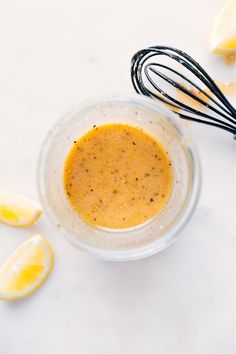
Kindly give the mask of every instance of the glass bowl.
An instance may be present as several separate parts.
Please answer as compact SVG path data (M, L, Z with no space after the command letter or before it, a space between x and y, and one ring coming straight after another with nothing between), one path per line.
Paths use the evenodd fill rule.
M75 107L68 112L52 127L43 143L38 164L38 189L43 207L50 220L67 238L72 244L104 260L122 261L133 260L149 256L159 252L172 243L178 236L179 232L186 224L195 209L199 195L200 185L200 166L197 152L191 137L179 121L179 117L164 106L157 103L148 98L137 95L133 97L115 97L88 101ZM127 229L108 230L92 226L83 221L71 206L65 194L63 182L63 171L65 160L72 146L73 142L83 135L95 125L99 125L116 122L128 124L142 128L148 133L160 140L168 152L172 162L174 178L172 192L169 200L162 212L149 222L141 226Z

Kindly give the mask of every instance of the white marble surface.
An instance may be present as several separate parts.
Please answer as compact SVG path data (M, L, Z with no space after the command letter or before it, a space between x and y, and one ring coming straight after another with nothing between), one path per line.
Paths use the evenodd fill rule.
M233 222L235 217L234 144L230 136L218 130L192 124L190 128L198 146L202 162L203 176L202 192L198 208L178 241L162 253L145 260L129 263L110 263L97 260L69 245L47 222L45 216L32 228L18 230L0 225L0 261L4 260L13 249L30 235L36 232L43 233L52 242L56 255L55 271L45 285L29 299L13 303L0 302L0 352L13 353L57 352L64 353L74 352L83 353L117 352L126 353L140 352L151 353L234 353L234 321L235 231ZM224 0L175 1L147 0L92 0L0 0L0 123L0 180L2 189L23 193L37 199L35 176L40 145L45 134L53 122L76 101L92 96L115 93L133 93L129 75L130 58L134 52L143 47L159 43L174 45L191 53L218 79L232 80L233 69L224 67L221 60L208 53L207 38L210 24Z

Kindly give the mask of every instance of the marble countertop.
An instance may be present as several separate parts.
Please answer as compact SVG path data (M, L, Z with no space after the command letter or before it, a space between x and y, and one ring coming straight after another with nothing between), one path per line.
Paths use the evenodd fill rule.
M117 353L234 353L235 239L235 183L234 165L235 150L233 139L222 131L191 123L189 127L198 147L202 164L203 178L202 192L197 210L178 240L162 253L140 261L125 263L111 263L95 259L68 244L43 216L36 225L26 229L14 229L0 224L0 262L4 260L12 250L29 236L35 233L42 233L49 239L55 250L56 260L54 272L43 287L28 299L12 303L0 302L0 353L104 353L108 352ZM181 48L194 56L217 79L227 82L235 75L234 68L225 66L221 59L209 53L207 40L211 22L225 0L173 1L149 0L144 1L126 0L115 1L97 0L0 0L0 93L1 97L0 114L0 171L1 189L25 194L33 198L38 199L35 175L40 146L47 131L57 118L73 104L90 96L133 93L129 72L130 60L133 53L140 49L153 44L168 44Z

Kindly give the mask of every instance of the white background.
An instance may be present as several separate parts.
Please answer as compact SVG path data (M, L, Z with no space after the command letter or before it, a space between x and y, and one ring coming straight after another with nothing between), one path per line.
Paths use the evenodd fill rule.
M56 264L52 275L42 288L30 298L14 303L0 303L0 352L28 353L43 352L87 352L206 353L234 353L234 255L234 143L231 136L214 128L192 124L190 128L198 146L202 163L203 179L202 193L197 210L178 241L162 253L145 260L128 263L110 263L97 260L72 247L47 222L44 215L34 227L19 230L0 225L0 261L4 260L13 249L29 236L37 232L43 233L51 242L55 250ZM149 45L168 44L184 49L191 54L217 79L232 81L234 68L226 67L221 60L208 52L208 35L211 22L222 5L224 0L180 0L176 1L152 0L76 0L0 0L0 189L23 193L37 200L36 179L36 167L41 142L53 122L74 103L91 96L119 93L124 94L133 93L129 72L131 56L134 52Z

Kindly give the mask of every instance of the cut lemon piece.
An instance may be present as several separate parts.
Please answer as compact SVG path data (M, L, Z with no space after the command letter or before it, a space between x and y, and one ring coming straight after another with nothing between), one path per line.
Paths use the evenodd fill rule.
M235 52L236 50L236 0L231 0L227 2L214 21L210 35L210 47L211 51L215 54L220 54L224 55Z
M0 268L0 300L16 300L28 296L41 286L52 270L54 261L53 251L48 241L42 235L35 235L19 246Z
M4 192L0 191L0 221L10 225L17 226L28 226L36 222L40 216L42 212L41 208L37 203L26 197L21 195Z

